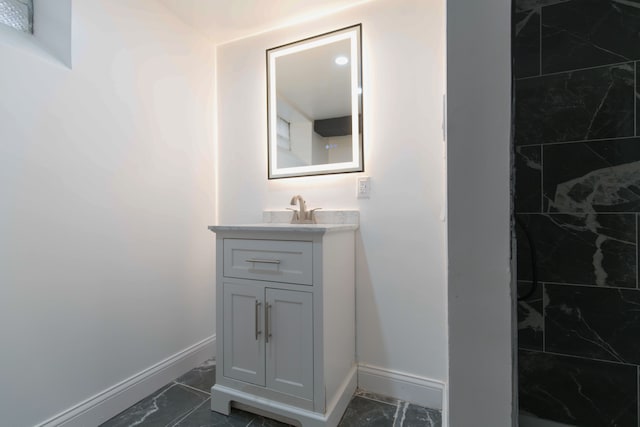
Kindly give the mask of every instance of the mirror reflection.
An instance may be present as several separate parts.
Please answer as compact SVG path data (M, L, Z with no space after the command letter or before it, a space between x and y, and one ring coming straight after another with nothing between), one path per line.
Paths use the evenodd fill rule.
M269 178L362 171L362 137L360 44L360 25L358 25L267 51L268 67L269 161Z

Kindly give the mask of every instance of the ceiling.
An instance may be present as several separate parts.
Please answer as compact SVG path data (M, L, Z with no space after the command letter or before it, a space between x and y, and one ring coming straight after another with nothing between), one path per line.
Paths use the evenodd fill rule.
M351 69L349 65L336 65L335 58L339 56L351 57L350 46L350 39L340 41L278 57L276 61L276 83L278 100L283 100L310 120L320 120L351 115ZM278 115L286 119L280 112L280 101L278 107Z
M245 37L279 27L311 19L318 16L329 14L341 9L350 7L371 0L158 0L188 24L204 34L217 44Z

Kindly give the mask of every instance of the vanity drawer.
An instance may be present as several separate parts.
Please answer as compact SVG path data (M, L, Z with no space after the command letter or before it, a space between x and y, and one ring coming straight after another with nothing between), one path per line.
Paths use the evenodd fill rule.
M312 242L298 241L260 240L238 239L224 239L224 250L223 275L227 277L251 279L308 285L312 285Z

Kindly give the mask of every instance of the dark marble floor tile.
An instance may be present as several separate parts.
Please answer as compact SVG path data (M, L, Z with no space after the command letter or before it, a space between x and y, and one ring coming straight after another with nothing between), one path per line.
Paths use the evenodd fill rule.
M543 345L544 326L543 321L543 285L539 282L532 295L528 298L517 303L518 330L518 348L524 349L543 350ZM518 282L518 296L520 297L529 293L532 287L532 283L528 282Z
M542 183L541 179L542 169L542 147L538 145L534 146L516 147L515 152L515 206L516 212L542 212Z
M440 427L442 424L442 419L441 412L436 410L430 409L407 403L404 403L403 407L399 413L394 427L416 427L420 426L425 427Z
M518 214L519 219L532 237L536 253L538 280L542 282L551 282L636 288L636 219L634 214L548 214ZM519 280L531 281L531 254L525 235L516 227L517 239L517 267Z
M572 0L515 0L514 4L516 12L520 12L542 7L545 6L557 4Z
M212 411L210 405L210 400L207 400L191 413L173 426L178 427L246 427L250 426L263 427L285 427L289 425L277 421L233 408L232 409L230 415L226 416Z
M589 358L614 361L633 364L640 364L640 328L640 291L565 285L545 285L545 351L579 356Z
M514 17L514 44L513 48L514 60L514 64L513 73L516 78L525 77L536 76L540 74L540 8L524 12L516 13Z
M285 427L289 425L268 418L233 408L229 417L211 411L211 403L208 392L215 377L215 362L211 360L187 373L102 425L107 427L142 426L155 427L159 426L174 427L244 427L248 426ZM359 389L351 401L339 425L343 427L360 426L411 427L423 426L428 427L441 427L441 411L420 407L397 399L375 394ZM199 392L203 388L207 393Z
M182 376L175 380L175 382L193 387L210 394L211 388L215 382L216 365L214 360L210 360L199 366L193 369Z
M103 427L116 427L143 426L155 427L171 425L192 411L209 397L205 394L197 391L174 383L164 387L125 411L100 426Z
M356 396L352 398L339 424L340 427L389 427L393 426L398 406L371 400Z
M640 138L629 138L627 139L609 140L581 143L560 144L543 147L544 165L544 182L545 210L564 212L640 212Z
M640 0L573 0L544 8L542 26L542 67L543 73L557 72L630 61L640 59Z
M523 350L519 352L519 405L521 411L546 419L583 427L599 427L610 426L625 427L638 425L637 406L637 375L635 366L604 362Z
M633 63L524 79L516 82L515 98L516 102L515 121L515 145L522 145L634 136L634 68Z

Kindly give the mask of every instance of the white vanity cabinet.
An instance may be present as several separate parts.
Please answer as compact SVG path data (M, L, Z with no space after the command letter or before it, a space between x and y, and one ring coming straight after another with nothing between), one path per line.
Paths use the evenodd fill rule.
M269 389L311 400L313 396L313 316L312 293L289 290L262 284L229 282L224 284L223 330L224 352L222 372L225 377L261 386L265 386Z
M230 405L290 422L295 421L305 427L337 425L356 387L355 338L355 225L315 225L259 224L242 226L214 226L209 228L216 233L217 266L216 283L217 360L216 383L212 388L212 410L225 414L229 413Z

